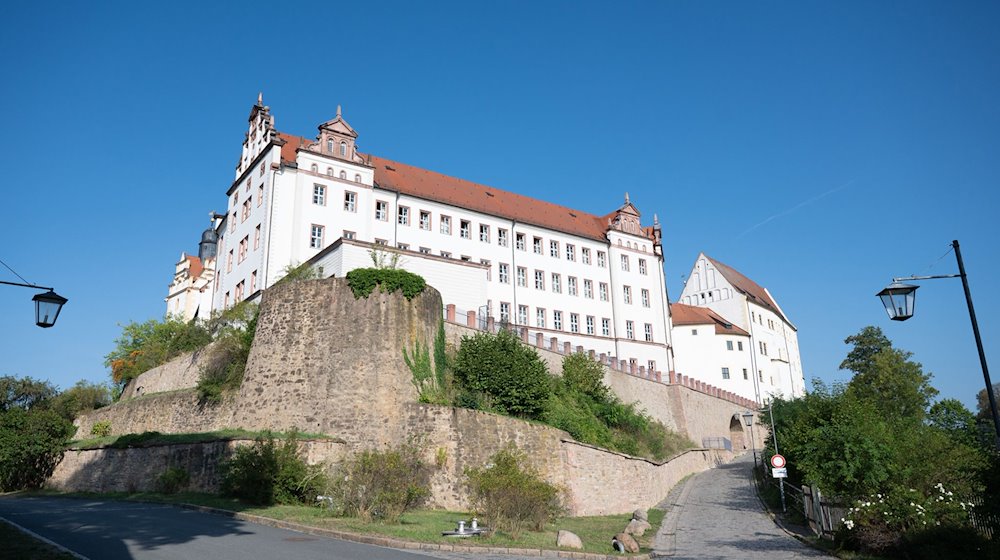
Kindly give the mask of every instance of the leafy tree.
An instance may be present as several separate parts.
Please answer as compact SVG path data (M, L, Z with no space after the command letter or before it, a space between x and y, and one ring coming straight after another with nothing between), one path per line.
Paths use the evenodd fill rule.
M603 384L604 371L602 365L583 353L573 353L564 358L562 366L562 375L563 383L568 387L599 400L606 399L609 394L609 389Z
M16 378L12 376L1 376L0 381L0 411L6 411L12 408L31 409L39 406L43 406L58 393L57 389L47 381L37 380L30 377Z
M990 410L990 404L986 389L984 388L977 393L977 418L984 420L988 420L992 421L992 414ZM1000 407L1000 382L992 384L992 389L994 393L994 399Z
M551 382L545 366L535 350L523 344L512 332L502 330L497 334L479 333L472 337L463 337L454 366L455 377L466 390L485 395L492 404L492 408L499 412L516 416L535 419L540 418L552 391Z
M212 337L208 329L197 321L184 322L168 316L162 321L152 319L142 323L131 322L123 327L121 336L115 340L115 348L105 356L105 365L111 368L112 379L119 389L123 388L128 382L147 370L162 364L183 353L203 347L211 341Z
M976 418L958 399L943 399L930 407L927 419L928 424L947 434L954 440L969 444L975 444L977 440Z
M68 420L73 421L80 413L106 406L111 403L111 388L104 384L92 383L85 380L80 380L72 387L54 397L51 403L51 408Z

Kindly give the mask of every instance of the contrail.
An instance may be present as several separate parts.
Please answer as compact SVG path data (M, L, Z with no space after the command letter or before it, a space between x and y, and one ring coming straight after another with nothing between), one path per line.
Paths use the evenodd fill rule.
M778 218L785 216L794 212L803 207L811 204L817 201L852 185L856 181L853 179L844 184L798 204L792 208L771 216L742 232L735 238L739 238Z

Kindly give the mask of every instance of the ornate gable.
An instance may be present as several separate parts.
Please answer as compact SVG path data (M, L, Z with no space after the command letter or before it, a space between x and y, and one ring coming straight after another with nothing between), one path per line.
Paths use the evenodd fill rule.
M236 167L236 179L240 177L251 163L263 152L270 143L272 136L276 134L274 127L274 118L270 113L270 108L262 104L262 93L259 93L256 104L252 108L248 120L248 130L245 135L241 157Z
M361 163L365 163L363 158L357 154L356 141L358 134L347 122L342 116L341 106L338 104L335 118L320 125L316 143L311 146L311 150L340 159Z
M625 233L646 237L646 234L640 224L640 213L636 207L630 202L628 193L626 191L625 196L625 204L609 216L609 229L616 230Z

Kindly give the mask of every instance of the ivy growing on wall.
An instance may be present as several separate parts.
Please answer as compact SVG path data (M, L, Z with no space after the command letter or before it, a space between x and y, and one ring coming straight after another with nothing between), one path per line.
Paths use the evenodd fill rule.
M384 293L391 293L400 291L408 301L424 291L426 284L425 280L420 276L401 269L377 268L364 268L350 271L345 275L356 299L367 298L377 286Z

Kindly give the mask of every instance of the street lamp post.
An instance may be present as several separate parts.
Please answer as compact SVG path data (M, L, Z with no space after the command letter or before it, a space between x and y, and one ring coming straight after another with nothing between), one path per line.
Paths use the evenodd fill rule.
M743 419L746 426L750 428L751 442L751 447L753 455L755 474L757 467L757 458L753 426L753 414L750 410L745 410L741 415Z
M36 325L43 328L48 328L54 326L63 306L69 300L54 292L52 288L25 283L17 283L4 281L0 281L0 284L22 287L40 290L46 290L46 293L37 294L31 299L35 302L36 320Z
M915 300L915 292L918 286L900 283L904 281L909 281L950 278L961 278L983 373L996 435L996 445L1000 450L1000 419L986 360L967 277L962 258L958 240L953 240L952 245L954 249L960 274L925 276L914 276L899 278L893 278L893 282L877 294L880 298L891 320L904 321L913 316Z

